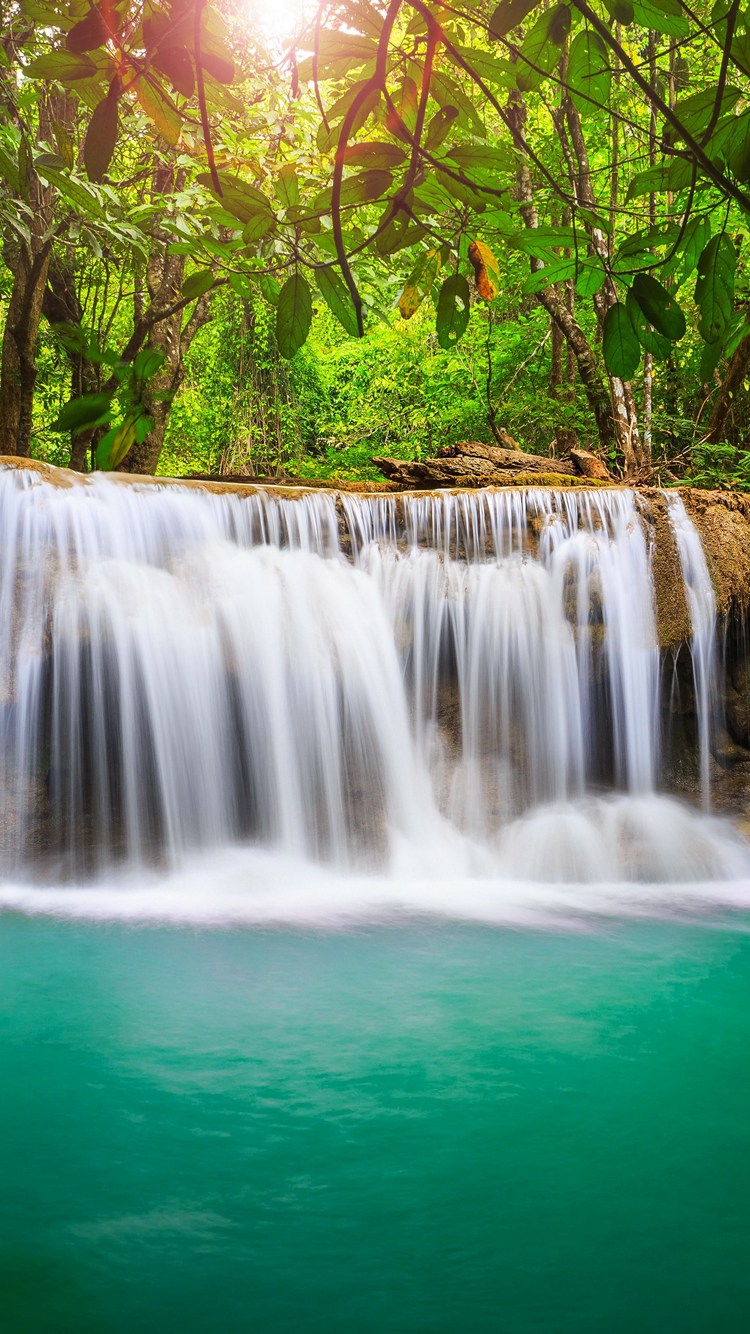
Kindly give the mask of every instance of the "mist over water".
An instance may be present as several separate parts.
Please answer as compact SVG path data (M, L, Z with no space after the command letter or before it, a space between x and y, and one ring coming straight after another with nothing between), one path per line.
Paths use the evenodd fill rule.
M537 490L373 497L314 492L224 494L186 487L129 484L100 475L69 485L10 468L0 473L0 523L6 556L0 574L2 713L5 869L0 903L25 911L173 920L334 923L425 914L491 922L576 918L585 913L695 911L747 903L750 855L730 823L674 799L662 790L658 647L649 543L636 495L625 490L553 492ZM697 533L678 497L668 498L690 613L703 803L708 807L710 744L717 711L715 600Z

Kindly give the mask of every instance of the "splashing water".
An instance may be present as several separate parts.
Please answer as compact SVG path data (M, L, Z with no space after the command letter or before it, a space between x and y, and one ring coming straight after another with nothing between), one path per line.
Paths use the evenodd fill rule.
M665 885L690 884L692 902L715 900L715 881L741 881L749 871L747 850L726 824L659 794L658 648L648 547L635 494L622 490L560 493L538 490L371 497L320 493L224 493L185 486L138 485L99 475L70 484L31 470L0 471L2 730L3 847L7 879L0 902L29 910L256 920L344 919L400 910L506 920L533 909L554 913L669 902ZM691 611L702 774L707 774L714 682L714 608L700 543L683 508L669 500Z

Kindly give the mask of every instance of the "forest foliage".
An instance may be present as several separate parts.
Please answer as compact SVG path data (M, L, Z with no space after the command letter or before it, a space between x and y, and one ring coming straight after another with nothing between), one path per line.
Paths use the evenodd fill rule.
M36 455L81 468L373 476L372 454L417 456L458 440L510 433L538 453L584 443L625 476L747 485L750 341L747 264L750 199L750 14L735 0L575 0L569 3L335 0L299 6L285 35L264 24L262 8L229 0L5 0L0 45L0 294L3 335L0 371L0 454Z

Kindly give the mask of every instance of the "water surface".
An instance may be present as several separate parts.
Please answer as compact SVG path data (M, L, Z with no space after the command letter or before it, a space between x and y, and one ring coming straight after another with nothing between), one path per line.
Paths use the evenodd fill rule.
M0 1324L8 1331L202 1331L322 1334L441 1332L745 1331L750 1324L750 940L745 919L721 923L611 922L563 933L453 924L366 927L346 932L185 928L68 922L6 914L0 921L0 1258Z

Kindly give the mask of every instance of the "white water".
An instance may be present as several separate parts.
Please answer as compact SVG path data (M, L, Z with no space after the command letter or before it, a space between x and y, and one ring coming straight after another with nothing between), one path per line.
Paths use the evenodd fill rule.
M696 696L700 754L701 787L704 805L708 807L710 800L710 744L716 721L717 680L718 656L716 630L716 600L707 564L698 534L685 509L684 503L679 494L666 492L668 511L679 554L692 630L690 648Z
M70 486L56 486L33 472L0 472L2 768L6 878L0 902L28 911L207 920L346 920L400 911L512 921L530 912L645 910L645 905L743 901L749 854L729 827L659 792L658 655L648 549L635 498L628 492L505 491L406 497L342 497L343 549L336 498L329 493L226 495L186 488L129 485L100 475ZM688 518L671 510L689 590L701 569ZM707 665L696 672L702 762L707 757L713 677ZM699 629L692 601L694 662Z

